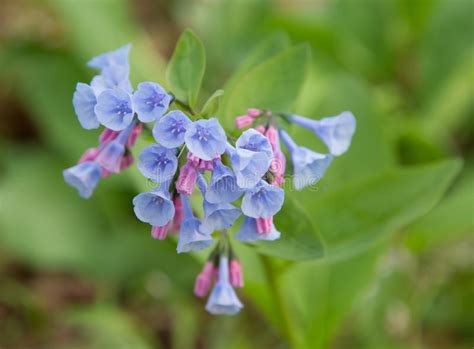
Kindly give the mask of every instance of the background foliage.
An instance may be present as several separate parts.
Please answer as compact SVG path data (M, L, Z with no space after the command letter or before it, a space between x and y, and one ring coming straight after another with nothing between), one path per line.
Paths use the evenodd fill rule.
M474 227L473 96L474 61L473 28L474 3L470 0L198 1L53 0L33 1L3 1L0 19L0 347L4 348L287 348L465 348L472 345ZM97 132L82 130L73 113L71 99L76 81L89 81L93 73L83 63L96 54L132 41L132 82L155 81L166 85L166 65L179 35L188 26L202 39L207 54L191 72L192 80L170 82L199 109L217 88L225 91L203 109L216 114L228 128L235 116L252 106L295 112L315 118L350 110L357 116L358 128L351 150L335 161L316 191L290 192L276 222L283 234L280 241L255 246L237 245L245 269L246 285L241 294L246 306L242 314L234 318L210 317L192 294L192 284L204 255L175 255L175 241L151 241L147 226L136 221L131 208L131 198L147 184L134 168L102 182L91 200L82 200L62 181L61 170L73 164L85 148L96 142ZM322 145L304 130L290 129L300 144L323 150ZM182 43L182 50L197 50Z

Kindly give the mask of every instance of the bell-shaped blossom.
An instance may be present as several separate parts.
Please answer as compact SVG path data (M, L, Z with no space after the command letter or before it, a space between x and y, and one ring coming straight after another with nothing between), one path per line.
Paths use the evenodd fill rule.
M272 146L267 138L255 129L250 129L244 132L243 132L236 142L236 148L241 149L245 149L254 152L263 152L271 159L273 156Z
M349 111L345 111L339 115L332 117L327 117L320 120L314 120L296 115L290 115L289 118L292 122L303 127L307 128L319 136L326 145L333 156L338 156L346 152L351 144L352 138L356 128L356 120L353 114Z
M103 148L97 156L95 160L98 163L105 169L110 172L119 173L122 167L122 161L126 151L126 147L125 145L135 125L131 123L125 130L121 131L119 135L113 140L103 145Z
M167 110L171 101L171 97L159 84L151 82L144 82L139 84L137 89L133 95L133 103L139 120L143 122L150 122L155 121L162 117Z
M155 182L161 182L171 180L177 170L178 162L175 149L169 149L157 144L152 144L142 150L141 154L139 156L138 168L143 175Z
M132 121L134 113L132 102L131 95L122 89L118 88L105 90L98 96L97 103L94 109L100 123L109 128L115 131L123 130L129 126Z
M216 204L219 203L226 203L234 201L239 198L242 192L237 183L237 179L233 171L228 167L222 164L221 160L214 160L214 167L211 178L210 184L207 189L205 196L206 201Z
M296 189L300 190L307 186L315 183L321 179L325 173L333 159L332 155L324 155L303 147L298 146L290 136L285 131L281 130L281 135L282 139L290 153L292 161L294 174L293 181Z
M236 239L245 242L252 242L260 240L264 240L271 241L278 239L281 235L279 231L275 227L273 223L269 232L265 233L260 233L257 228L257 223L255 218L245 217L238 231L235 236Z
M265 152L256 152L244 149L233 148L229 143L226 150L230 157L233 171L235 173L237 184L240 188L252 188L257 184L269 169L271 162L271 158Z
M102 70L108 67L115 66L121 66L128 67L129 65L128 58L131 47L131 44L128 44L109 52L103 53L91 59L87 64L90 67Z
M196 296L201 298L205 296L209 291L212 281L213 274L214 270L214 265L212 261L207 261L204 266L203 269L196 279L194 287L194 292Z
M179 235L177 250L178 253L199 251L210 246L213 242L212 237L208 234L204 233L200 230L201 222L193 215L191 207L189 200L188 195L181 195L181 200L183 207L183 215L184 215L180 230Z
M65 181L70 185L78 190L80 196L84 198L89 198L92 194L96 186L100 179L102 174L102 170L99 164L95 162L91 161L85 161L63 171L63 176Z
M230 263L230 268L229 273L231 286L241 288L244 286L242 267L239 261L235 259L232 259Z
M247 216L255 218L268 218L274 216L282 207L284 200L284 190L274 185L269 185L266 181L262 180L253 188L248 190L244 195L241 208L243 213Z
M88 85L84 83L78 83L76 86L76 90L73 95L73 104L75 112L82 127L86 129L93 129L98 128L100 124L95 113L94 107L97 103L97 99L92 88Z
M192 123L190 119L181 111L177 110L173 110L168 113L160 119L158 121L155 125L153 129L153 135L156 141L163 146L167 148L175 148L181 146L184 142L185 137L185 133L187 129Z
M234 290L229 281L229 264L227 256L221 255L219 263L219 275L218 280L210 295L205 309L210 313L216 315L236 315L243 307Z
M169 193L162 184L160 187L153 191L149 192L140 193L133 199L134 211L138 219L153 226L160 227L166 225L172 220L175 213L175 209Z
M215 117L210 119L201 119L196 121L189 125L185 134L185 143L189 150L195 155L201 159L206 160L212 160L223 153L225 152L227 138L224 130Z

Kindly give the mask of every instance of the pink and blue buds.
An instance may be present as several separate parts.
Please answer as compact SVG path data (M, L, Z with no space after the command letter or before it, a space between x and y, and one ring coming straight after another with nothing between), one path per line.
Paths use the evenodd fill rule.
M77 165L63 171L63 176L65 181L70 185L78 190L80 196L84 198L89 198L92 194L102 175L102 170L99 164L93 161L86 161L78 164Z
M227 138L224 130L215 117L210 119L200 119L192 123L187 129L185 133L185 142L188 149L196 156L203 160L212 160L223 153L226 149Z
M281 235L279 231L277 231L272 221L271 224L270 229L259 227L257 224L257 219L249 217L245 217L238 231L235 236L236 239L245 242L252 242L260 240L264 240L271 241L278 239ZM263 231L268 230L270 231Z
M143 122L150 122L155 121L162 117L167 110L171 101L171 95L165 92L163 88L159 84L151 82L144 82L139 84L137 89L133 95L133 103L139 120Z
M239 138L236 143L236 149L229 144L227 146L227 152L231 159L232 167L236 176L238 186L245 189L254 187L266 173L269 169L273 156L271 146L267 139L260 133L253 129L251 129L244 132Z
M98 163L106 170L110 172L119 173L122 167L122 161L124 157L126 150L126 145L135 127L135 123L132 123L124 130L119 133L117 137L104 145L102 150L100 151L95 160Z
M314 120L296 115L289 115L289 120L296 124L306 128L315 133L326 145L333 156L338 156L346 152L351 144L352 138L356 128L356 120L354 116L351 112L346 111L337 116L324 118L320 120Z
M96 105L94 109L100 123L106 127L116 131L122 130L128 127L133 120L134 112L131 95L120 88L116 88L114 89L109 89L104 91L98 96Z
M185 133L187 129L192 123L190 119L182 112L178 110L173 110L166 114L165 116L158 120L153 129L153 135L156 141L163 146L167 148L176 148L184 144Z
M194 191L194 187L196 183L198 175L198 171L196 165L192 161L188 160L185 165L182 166L180 170L179 176L176 182L176 190L181 194L191 195Z
M237 128L240 129L248 127L252 125L255 119L261 116L263 112L261 110L254 108L249 108L246 115L244 115L236 117L235 122Z
M205 196L206 201L213 204L222 203L226 203L234 201L239 198L242 192L238 186L236 177L233 171L228 167L222 164L221 160L214 160L214 169L212 173L210 184L207 189Z
M268 184L265 180L261 180L254 188L247 190L243 197L241 209L246 216L254 218L269 218L275 215L282 207L284 200L284 190L277 186Z
M213 289L206 305L206 310L210 313L216 315L234 315L240 312L243 306L229 281L229 262L227 256L221 255L219 262L219 269L218 280Z
M183 220L181 224L177 249L178 253L199 251L208 247L213 243L212 237L208 234L201 232L200 228L201 224L200 220L196 218L192 212L192 209L187 195L180 195L183 208Z
M138 168L143 175L154 182L159 183L166 181L171 180L175 174L178 166L178 160L176 156L176 149L169 149L157 144L152 144L142 150L141 154L139 156Z
M167 189L164 188L168 185L163 185L150 192L140 193L133 199L134 211L138 219L155 227L161 227L167 225L173 218L175 213L175 209L173 202Z
M324 155L303 147L298 146L290 136L285 131L281 130L280 132L283 141L289 151L292 161L294 174L293 181L294 185L297 190L300 190L307 186L315 183L321 179L325 173L333 159L332 155Z

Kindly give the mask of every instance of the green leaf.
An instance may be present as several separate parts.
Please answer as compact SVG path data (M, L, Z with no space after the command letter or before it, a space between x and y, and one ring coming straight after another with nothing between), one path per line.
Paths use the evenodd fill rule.
M305 78L306 67L309 54L309 50L307 46L303 45L299 45L273 57L251 70L240 79L229 93L229 98L226 104L223 108L224 116L224 123L230 127L233 123L233 118L238 115L242 114L247 108L252 107L282 111L288 111L294 103L299 93Z
M306 212L300 206L297 202L290 197L287 197L281 212L275 216L275 224L278 230L282 233L280 239L273 241L261 241L256 246L258 251L265 254L289 260L298 261L320 258L325 254L323 241L318 231L311 221Z
M204 105L201 111L201 115L205 117L214 116L218 113L221 99L224 94L224 90L220 89L214 92L209 98Z
M205 70L205 52L201 40L190 30L188 29L181 34L167 68L166 75L170 85L172 93L179 99L187 102L190 106L194 108L196 104L202 80Z

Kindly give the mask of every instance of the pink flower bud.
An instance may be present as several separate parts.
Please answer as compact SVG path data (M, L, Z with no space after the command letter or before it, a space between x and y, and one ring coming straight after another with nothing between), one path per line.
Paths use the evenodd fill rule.
M269 217L271 218L256 218L257 232L263 234L269 233L272 231L273 223L273 217Z
M194 292L196 296L200 297L204 297L208 292L210 288L211 284L211 280L214 268L213 263L208 261L204 266L203 270L201 272L196 279L194 287Z
M256 118L260 117L262 115L262 111L260 109L254 108L251 108L247 109L247 115L255 119Z
M129 153L122 158L121 162L120 169L123 170L129 167L133 164L134 160L133 154Z
M112 129L105 128L99 137L99 141L101 144L106 143L113 140L117 137L120 132L111 130Z
M135 144L138 137L141 133L143 128L143 125L140 123L138 123L133 129L128 139L127 140L126 145L129 147L133 147Z
M197 168L198 167L201 160L201 159L190 152L188 152L187 158L188 160L193 166Z
M237 128L240 129L248 127L254 122L253 118L247 115L243 115L245 116L240 116L236 117L235 122Z
M159 227L153 226L151 232L152 237L155 239L163 240L166 238L171 225L172 224L168 223L166 225Z
M230 282L232 286L241 288L245 285L244 284L242 269L240 262L237 260L231 260L230 265L229 274L230 278Z
M183 208L181 200L178 194L177 196L173 198L173 202L175 209L175 214L173 218L171 229L174 233L178 233L180 229L183 218Z
M258 125L255 129L259 132L263 134L265 133L265 127L262 125Z
M88 161L94 161L100 151L98 148L91 148L86 150L79 160L78 163L80 163Z
M265 134L266 137L269 141L272 146L273 150L279 149L278 148L278 133L276 129L272 126L269 126L266 131Z
M180 173L177 181L176 182L176 188L179 193L184 194L191 195L194 189L197 179L198 174L196 169L193 165L189 159L185 165L181 167Z

